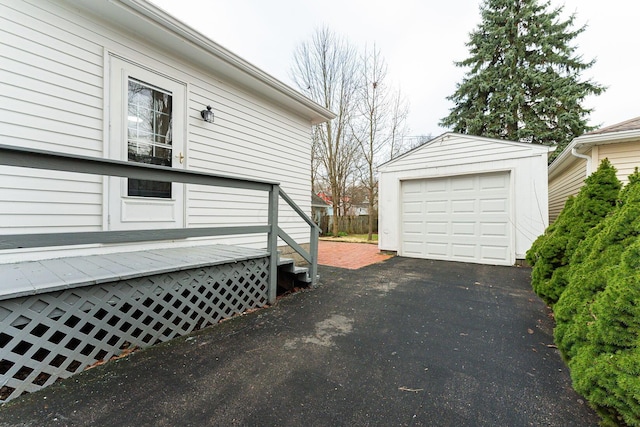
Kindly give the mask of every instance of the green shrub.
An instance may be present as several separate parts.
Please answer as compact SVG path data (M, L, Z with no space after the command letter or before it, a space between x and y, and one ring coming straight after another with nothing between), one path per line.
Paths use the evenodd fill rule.
M563 210L560 213L558 218L547 228L543 234L539 236L533 243L531 247L527 252L525 258L532 268L542 256L540 252L548 239L555 234L557 224L561 224L567 222L561 218L568 213L567 212L571 211L571 207L575 199L575 196L569 196L565 203Z
M627 199L627 193L633 188L636 183L640 182L640 171L638 167L635 167L634 172L628 176L628 185L624 186L620 192L619 201L619 205L623 204L625 199Z
M604 425L618 425L624 423L631 426L640 426L640 237L636 236L635 241L622 254L620 263L609 279L605 290L598 294L590 309L593 318L584 325L587 341L584 346L579 347L575 357L569 361L574 388L588 399L590 403L602 417Z
M596 226L616 205L621 185L616 176L616 170L606 158L596 171L585 180L585 184L575 198L569 198L558 218L534 244L525 256L533 267L532 274L532 285L535 292L548 304L552 305L557 302L567 285L569 265L574 252L592 227Z
M338 237L347 237L348 235L348 233L346 232L341 231L339 232L338 233Z
M640 175L637 171L629 177L629 184L621 191L617 206L610 215L589 231L574 252L568 273L568 285L553 308L557 324L554 333L556 344L570 367L574 388L585 397L601 416L605 426L627 425L640 427Z
M596 319L591 307L598 294L606 289L608 281L614 276L619 267L623 254L636 240L640 234L640 181L633 179L627 186L617 209L599 225L591 230L576 250L572 259L568 276L569 284L553 308L557 324L554 332L555 340L565 360L570 361L587 342L587 327Z

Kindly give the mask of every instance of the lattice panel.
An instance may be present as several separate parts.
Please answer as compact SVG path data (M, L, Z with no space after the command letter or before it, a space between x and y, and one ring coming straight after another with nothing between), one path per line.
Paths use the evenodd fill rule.
M234 263L156 275L4 301L0 301L0 402L9 400L27 392L33 392L74 374L99 361L106 360L128 348L150 346L216 323L220 320L256 307L265 306L268 296L268 257Z

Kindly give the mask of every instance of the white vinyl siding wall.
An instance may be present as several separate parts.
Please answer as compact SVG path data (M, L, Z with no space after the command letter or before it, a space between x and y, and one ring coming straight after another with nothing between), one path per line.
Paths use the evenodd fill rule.
M576 195L584 184L586 177L586 160L578 158L574 158L572 162L560 175L556 176L549 181L549 222L553 223L562 210L568 197L572 195Z
M108 157L108 124L104 123L109 72L103 68L108 54L114 54L187 84L186 169L280 182L282 187L304 211L310 214L310 121L216 77L205 70L172 57L161 49L74 10L72 3L61 4L42 1L0 0L0 137L5 144L99 157ZM31 171L15 168L1 168L0 173L0 234L42 232L92 231L101 230L105 226L102 177ZM258 192L191 187L186 192L187 226L253 225L266 223L267 194ZM300 243L309 242L309 228L303 221L283 208L280 213L281 227ZM216 241L265 248L267 237L254 235L236 239L221 238ZM204 124L199 111L211 104L216 117L213 124Z
M608 158L611 163L617 170L617 178L625 185L628 181L628 176L633 173L635 168L640 166L640 140L637 141L612 144L604 144L598 147L598 160L596 167L603 159Z
M62 21L39 7L41 3L30 4L14 1L0 3L0 121L0 138L3 144L91 156L101 156L103 148L103 110L102 49L99 45L73 33L74 23ZM55 172L0 167L0 227L3 233L90 231L100 230L102 226L102 177Z
M521 259L537 236L543 232L548 223L547 194L547 148L458 134L446 134L441 137L380 167L379 201L379 246L381 250L399 251L401 242L399 238L401 217L400 200L401 183L406 180L457 176L495 172L510 172L513 198L512 214L515 257Z

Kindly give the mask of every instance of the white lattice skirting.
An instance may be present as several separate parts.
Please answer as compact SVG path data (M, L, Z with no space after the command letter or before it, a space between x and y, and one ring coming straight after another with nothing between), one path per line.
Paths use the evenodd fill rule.
M9 400L27 392L32 392L50 385L59 379L68 377L99 361L106 360L128 348L150 346L191 332L252 308L265 306L268 296L268 257L173 272L79 288L0 301L0 402Z

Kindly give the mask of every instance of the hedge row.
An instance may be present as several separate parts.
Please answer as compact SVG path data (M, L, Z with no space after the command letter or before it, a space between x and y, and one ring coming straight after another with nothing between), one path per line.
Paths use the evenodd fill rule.
M605 426L627 425L640 427L640 175L637 171L629 177L629 184L619 192L617 204L588 230L583 235L568 258L568 264L563 265L565 284L563 288L553 288L557 295L557 299L553 306L556 322L554 336L557 346L570 369L574 388L585 397L601 416ZM590 181L587 185L596 186L603 185L602 191L589 190L592 195L608 193L611 189L611 181L601 177ZM562 213L567 217L581 218L575 210L579 194L573 203ZM609 164L602 164L599 171L611 168ZM546 262L540 256L537 261Z
M600 165L597 171L587 178L577 197L570 197L567 201L564 208L554 223L534 243L526 255L527 262L533 266L532 277L532 285L536 293L547 303L551 305L555 304L567 285L567 274L573 254L590 229L599 223L615 206L620 192L621 184L617 178L615 169L606 158Z

